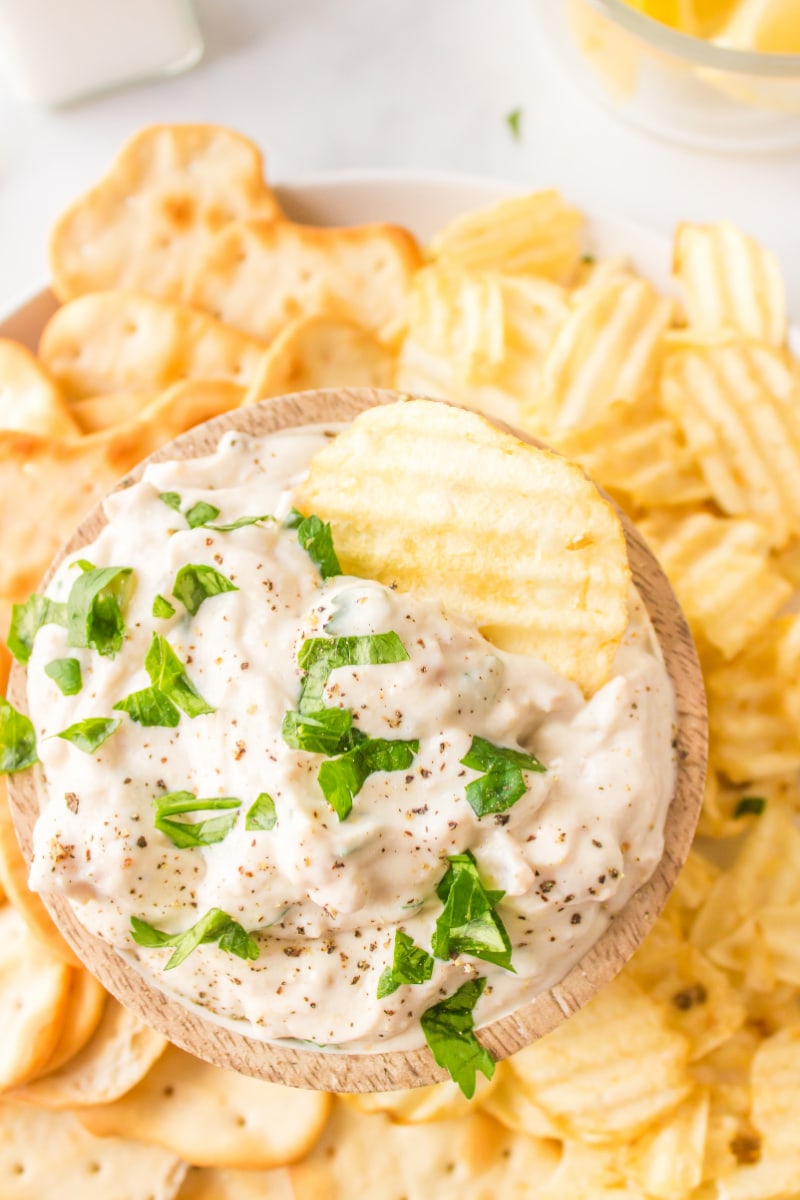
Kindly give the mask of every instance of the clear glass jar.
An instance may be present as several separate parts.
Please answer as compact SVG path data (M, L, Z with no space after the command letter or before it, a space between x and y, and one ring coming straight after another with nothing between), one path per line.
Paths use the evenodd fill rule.
M190 0L0 0L0 66L5 83L17 98L27 102L54 106L105 90L187 70L201 59L205 44Z
M542 28L572 77L598 100L620 115L650 132L691 145L716 149L756 150L777 149L800 144L800 54L775 54L731 49L678 32L633 9L622 0L532 0Z

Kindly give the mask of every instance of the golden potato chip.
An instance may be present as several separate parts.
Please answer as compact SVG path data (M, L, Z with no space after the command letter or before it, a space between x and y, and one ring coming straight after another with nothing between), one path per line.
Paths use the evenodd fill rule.
M39 349L40 357L71 401L117 392L158 391L182 380L198 379L226 381L247 387L266 348L265 344L192 308L129 292L92 293L66 304L55 313L43 331Z
M627 1179L640 1186L647 1195L658 1200L683 1200L702 1180L709 1107L708 1093L699 1090L679 1105L659 1127L649 1130L623 1151L621 1161Z
M5 1200L41 1200L45 1197L58 1196L68 1200L171 1200L177 1196L186 1170L185 1164L168 1152L125 1138L97 1138L88 1133L71 1113L46 1113L9 1099L0 1100L0 1192Z
M626 1180L619 1163L619 1149L615 1146L611 1147L591 1145L575 1140L564 1140L558 1168L540 1185L538 1179L534 1184L536 1200L595 1200L646 1200L642 1190Z
M744 519L719 517L703 512L691 513L678 519L666 512L651 515L638 523L638 528L650 545L670 579L695 637L717 648L725 658L731 658L748 646L772 617L783 607L793 592L791 584L779 574L769 558L769 540L762 526Z
M395 356L369 333L351 322L322 316L300 317L284 329L263 356L252 379L243 403L250 404L283 394L314 389L345 386L383 388L391 387L394 379Z
M721 874L721 868L702 854L696 849L692 849L669 897L665 910L665 916L676 912L679 916L682 929L686 933L697 911L706 900L714 884Z
M165 443L197 424L239 405L244 392L233 384L211 380L192 380L176 384L165 392L132 422L116 428L69 441L0 432L0 519L4 532L4 554L0 559L0 594L21 601L36 588L45 569L61 545L91 509L128 470ZM15 518L19 512L41 512L47 516L33 528Z
M705 678L709 715L710 759L713 766L735 783L747 783L796 771L800 768L800 731L795 714L797 705L794 696L799 684L796 670L783 670L783 649L787 641L794 650L800 615L773 618L750 647L729 662L707 667Z
M719 1181L716 1193L718 1200L795 1200L800 1192L800 1153L794 1152L785 1157L768 1157L749 1165L742 1166Z
M57 386L32 353L19 343L0 337L0 429L30 432L57 437L76 436L81 430L71 415Z
M534 1103L541 1107L566 1134L590 1142L612 1142L638 1136L673 1110L689 1094L692 1085L687 1069L690 1046L688 1039L668 1026L662 1005L649 998L629 976L619 976L562 1026L514 1056L512 1066Z
M560 1139L562 1130L545 1111L530 1098L521 1079L514 1071L514 1055L498 1063L492 1081L494 1085L480 1100L480 1107L508 1129L536 1137Z
M278 1168L269 1171L241 1170L233 1168L190 1168L178 1194L178 1200L296 1200L287 1168Z
M488 269L513 274L528 274L564 283L569 282L576 270L580 256L580 235L584 220L581 213L564 202L557 191L549 190L506 199L486 209L468 213L449 224L434 237L429 248L433 258L455 263L470 270Z
M559 1160L558 1144L544 1139L512 1134L487 1115L476 1110L460 1120L397 1126L380 1114L365 1116L336 1097L328 1126L311 1153L302 1162L288 1168L295 1200L353 1200L353 1196L405 1200L483 1200L496 1196L508 1200L528 1200L532 1180L542 1187Z
M717 504L727 515L748 517L763 524L774 547L784 546L792 533L800 531L800 392L797 378L781 353L766 345L729 338L715 341L682 336L673 342L662 372L661 387L663 405L679 422L689 445L696 456Z
M70 411L83 433L95 433L125 424L137 418L148 405L157 398L159 392L145 391L144 392L112 393L73 401L70 405Z
M595 481L626 505L672 508L706 500L710 494L709 488L675 421L657 409L653 403L646 400L633 404L616 400L595 423L576 429L551 430L548 435L549 443L567 457L580 463Z
M167 1039L143 1023L131 1010L125 1009L109 996L104 1006L100 1022L88 1043L59 1069L40 1076L15 1092L15 1096L39 1107L56 1110L111 1103L135 1088L166 1049Z
M785 290L775 256L727 221L709 225L680 224L676 232L674 248L674 273L681 286L689 323L700 332L727 330L739 332L755 340L781 346L785 343L787 324Z
M319 228L282 222L243 221L224 227L197 257L186 294L188 302L211 313L217 319L269 342L291 321L301 316L321 315L353 322L389 344L399 339L405 325L408 294L414 272L422 263L422 255L412 234L398 226L377 224L346 228Z
M438 599L447 609L473 617L489 640L502 648L537 656L591 693L607 679L612 659L627 624L629 573L624 537L617 515L577 467L552 454L523 443L474 414L431 401L413 400L365 411L338 438L313 458L308 479L297 490L298 506L332 523L333 537L342 566L347 571Z
M723 776L712 770L707 773L703 806L698 827L698 834L705 837L730 838L746 833L749 822L757 820L764 805L785 807L788 811L797 811L800 806L800 792L796 775L791 774L760 779L756 781L733 784Z
M70 983L70 968L43 945L30 931L12 906L6 903L0 909L0 1027L3 1031L0 1040L0 1091L24 1083L38 1072L52 1055L60 1037L68 1006Z
M5 777L0 777L0 881L9 900L28 927L45 946L62 961L76 968L80 966L73 952L59 933L40 897L28 888L28 868L18 843L9 807Z
M95 1032L103 1015L107 994L100 983L86 969L78 968L71 971L68 1000L61 1034L52 1055L43 1066L41 1074L49 1074L58 1070L77 1055L87 1044Z
M289 1088L214 1067L170 1045L139 1084L114 1102L79 1109L78 1115L84 1126L99 1137L128 1135L165 1148L193 1165L243 1167L261 1169L277 1167L298 1160L314 1145L326 1122L331 1099L324 1093Z
M545 433L551 430L581 428L595 423L615 401L634 403L647 395L654 385L663 350L663 339L673 315L673 301L659 295L644 279L629 275L618 275L584 288L574 300L572 310L558 331L544 359L540 386L527 397L522 409L525 422L535 431Z
M104 178L68 208L55 225L50 240L50 259L54 290L62 303L89 292L122 288L138 290L172 301L182 298L186 280L200 252L214 234L231 221L241 219L273 219L283 215L273 194L264 182L262 158L258 148L242 136L214 125L155 125L141 129L123 146Z
M474 1111L472 1100L467 1100L458 1086L451 1080L442 1083L424 1087L403 1089L389 1092L358 1093L343 1097L344 1102L351 1104L360 1112L366 1114L383 1113L394 1122L401 1124L412 1124L429 1121L453 1120ZM484 1103L494 1089L497 1071L490 1081L482 1076L476 1083L475 1104Z

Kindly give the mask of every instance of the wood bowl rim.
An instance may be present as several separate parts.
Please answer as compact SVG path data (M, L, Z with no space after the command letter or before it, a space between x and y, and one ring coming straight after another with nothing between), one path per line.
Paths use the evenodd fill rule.
M624 529L632 575L655 629L675 694L677 714L677 780L664 827L664 851L651 876L632 896L593 945L561 981L515 1011L478 1029L478 1037L498 1061L554 1029L580 1008L621 970L656 920L689 853L702 803L707 754L707 717L702 673L688 625L663 570L630 520L617 508ZM427 1048L369 1053L336 1052L258 1040L220 1024L157 988L110 946L81 926L66 898L52 892L41 897L60 932L83 963L115 998L184 1050L215 1065L282 1084L332 1092L376 1092L428 1085L447 1079ZM334 388L291 394L233 410L193 428L159 449L122 478L113 491L131 486L151 462L199 457L212 452L223 433L233 430L258 436L291 428L350 420L367 407L395 402L402 393L382 389ZM7 777L11 814L26 863L30 863L32 830L38 811L37 768ZM40 586L46 587L64 556L93 540L106 521L101 502L92 509L54 559ZM27 714L26 668L16 663L11 672L8 697L20 711ZM542 443L490 416L491 423L534 445ZM336 415L318 411L336 405Z

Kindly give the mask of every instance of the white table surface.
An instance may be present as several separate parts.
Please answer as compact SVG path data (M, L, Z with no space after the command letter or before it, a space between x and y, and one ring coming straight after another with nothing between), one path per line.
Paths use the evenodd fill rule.
M575 203L625 217L669 235L678 220L728 218L764 240L778 254L789 285L791 310L800 314L800 151L746 156L693 151L645 137L594 106L566 78L540 38L531 7L541 0L196 0L208 48L203 62L189 73L52 111L23 107L0 88L0 314L40 286L46 277L44 245L50 223L65 203L99 175L124 138L142 124L155 121L214 121L239 129L263 146L270 179L287 180L340 168L408 167L494 175L535 187L555 184ZM521 140L512 139L504 115L517 106L523 110Z

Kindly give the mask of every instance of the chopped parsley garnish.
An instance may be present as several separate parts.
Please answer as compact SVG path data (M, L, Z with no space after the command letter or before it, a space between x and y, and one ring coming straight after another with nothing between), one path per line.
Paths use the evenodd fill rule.
M416 946L410 936L398 929L395 936L393 963L383 971L378 981L377 998L381 999L391 994L401 986L419 984L431 979L435 960L424 950Z
M511 960L511 943L504 925L494 909L505 893L487 889L481 881L475 857L469 851L448 858L448 869L437 888L437 896L444 902L444 909L437 921L432 941L433 954L440 959L447 959L462 954L468 954L513 971Z
M195 615L206 599L220 594L239 590L229 579L214 568L203 564L187 564L180 568L173 584L172 593L186 608L191 615Z
M29 661L35 636L39 629L48 624L66 625L66 604L57 603L42 595L34 593L22 604L13 604L12 609L12 618L7 640L8 649L19 663L24 665Z
M157 688L151 686L131 694L115 704L112 710L126 712L132 720L146 727L176 727L180 720L180 712L167 696Z
M38 761L34 728L28 717L18 711L4 698L0 696L0 774L9 774L28 768Z
M489 1053L479 1042L473 1032L474 1024L473 1011L486 985L485 977L466 982L452 995L427 1010L421 1017L421 1028L437 1065L448 1071L467 1099L471 1099L475 1091L477 1071L481 1071L489 1080L494 1075L495 1064Z
M73 657L53 659L44 669L46 675L51 678L65 696L77 695L82 689L82 675L79 661Z
M390 664L409 660L409 655L398 635L394 631L380 634L306 639L301 645L297 658L298 664L306 673L302 682L298 707L300 714L315 713L324 708L324 689L330 673L338 667Z
M331 525L313 514L305 517L294 508L285 522L286 527L296 530L299 543L320 571L323 579L343 574L333 544Z
M163 637L154 633L144 664L153 685L187 715L191 718L206 714L212 713L216 710L204 700L186 675L185 669L167 640Z
M282 736L287 745L295 749L332 756L345 753L366 737L352 725L352 713L350 709L328 708L316 712L304 713L287 710L282 723Z
M144 664L150 678L152 686L128 695L113 706L115 711L124 711L135 721L144 726L176 727L180 719L178 708L191 718L211 713L215 711L201 696L186 675L185 669L167 640L160 635L154 633Z
M245 826L246 831L268 831L275 827L277 816L274 800L266 793L261 793L246 813Z
M120 718L112 719L98 717L85 719L70 726L56 735L58 737L69 742L84 753L93 753L114 733L121 723Z
M232 829L237 819L237 811L229 812L226 816L211 818L196 822L177 821L172 818L178 815L219 810L238 810L241 804L240 800L230 797L201 799L186 791L163 794L154 800L156 813L154 826L180 848L190 848L214 844L223 840Z
M184 515L190 528L192 529L205 526L219 515L220 510L214 506L204 501L198 501L188 509Z
M366 738L340 757L327 760L319 768L318 781L327 802L337 815L340 821L346 819L352 809L353 800L369 776L375 772L407 770L419 748L418 740L407 741Z
M68 644L73 647L91 647L103 656L113 656L121 648L125 631L123 610L134 588L133 569L126 567L95 568L81 562L82 573L73 584L66 604L67 634Z
M757 796L744 796L738 802L734 810L733 816L738 819L746 815L761 815L765 810L767 802L766 798Z
M535 755L512 748L499 746L479 737L473 737L470 750L460 761L462 765L483 772L482 776L467 785L466 797L473 810L479 818L487 814L503 812L514 805L527 790L523 770L541 773L547 770Z
M176 611L175 607L161 594L157 594L153 601L152 610L153 618L166 619L174 615Z
M269 521L274 521L275 517L269 514L241 517L229 523L217 524L211 524L220 513L219 509L205 501L198 501L188 509L184 515L191 529L203 527L219 532L229 532L244 527ZM182 497L176 492L160 493L159 498L170 508L177 512L182 513Z
M260 950L258 943L245 929L222 910L215 908L210 910L192 926L181 934L169 934L136 917L131 917L132 939L138 945L148 948L173 947L174 951L164 968L171 969L181 964L200 944L217 942L221 950L247 960L257 960Z
M514 140L521 140L522 133L521 126L523 111L519 106L506 114L505 121Z

